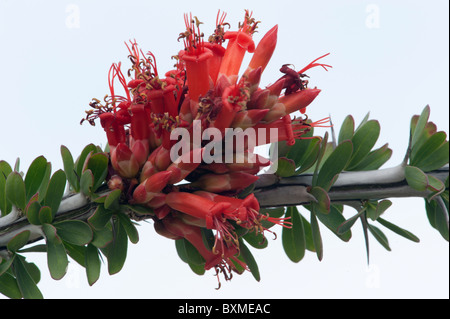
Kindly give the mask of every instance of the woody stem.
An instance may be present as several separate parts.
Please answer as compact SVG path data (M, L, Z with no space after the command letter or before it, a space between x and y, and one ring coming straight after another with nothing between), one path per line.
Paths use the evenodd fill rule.
M402 165L394 168L370 171L356 172L343 172L328 193L332 203L353 203L369 199L376 199L410 197L418 197L425 198L429 195L429 191L417 191L409 187L402 172ZM307 191L307 187L312 185L312 174L304 174L287 178L279 178L273 174L261 175L259 180L255 184L254 193L261 207L281 207L307 204L315 199ZM26 218L17 213L11 214L0 218L0 256L6 256L6 244L16 235L25 230L31 230L30 243L43 239L41 226L31 225ZM68 194L63 199L56 215L56 220L87 220L93 213L98 204L91 201L81 194ZM444 182L448 175L449 166L447 165L439 169L426 173ZM136 221L147 217L142 216L138 218L131 215Z

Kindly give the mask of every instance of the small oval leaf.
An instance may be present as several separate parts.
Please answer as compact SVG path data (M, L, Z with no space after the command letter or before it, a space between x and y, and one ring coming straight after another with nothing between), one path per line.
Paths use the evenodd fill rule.
M68 220L59 222L53 224L57 231L57 233L61 238L63 240L78 246L83 246L89 243L93 238L93 233L89 225L82 221L78 220Z
M26 206L26 193L25 184L23 180L21 175L17 172L13 172L9 174L6 180L5 187L6 198L15 206L23 211Z

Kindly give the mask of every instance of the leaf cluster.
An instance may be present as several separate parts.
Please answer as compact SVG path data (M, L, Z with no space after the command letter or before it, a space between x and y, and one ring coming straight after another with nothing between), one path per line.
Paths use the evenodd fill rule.
M120 272L126 259L128 242L137 243L139 238L135 223L131 221L127 210L119 204L121 194L120 190L101 195L101 190L108 172L109 156L96 146L91 144L85 147L76 161L65 146L60 147L65 170L59 170L51 174L51 164L42 156L34 159L23 179L17 164L14 170L4 161L0 161L0 205L3 217L16 211L22 216L22 220L29 223L29 228L14 235L1 250L0 265L0 293L12 298L43 298L42 294L37 286L40 280L40 269L33 263L27 262L24 254L30 252L46 252L48 269L52 278L56 280L62 279L66 274L69 262L69 257L85 268L88 282L91 286L99 279L102 259L106 259L110 275ZM70 194L80 193L89 198L92 208L87 217L80 216L72 219L61 219L58 213L67 183ZM36 240L43 237L46 244L30 245Z

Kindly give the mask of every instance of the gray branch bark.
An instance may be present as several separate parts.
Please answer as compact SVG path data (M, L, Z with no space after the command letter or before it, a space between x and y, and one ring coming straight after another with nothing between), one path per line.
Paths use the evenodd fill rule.
M419 197L426 198L430 192L426 191L422 192L416 191L407 185L404 174L404 167L399 166L391 168L371 171L353 172L342 172L328 193L332 203L350 203L370 199L381 199L401 197ZM280 178L274 175L261 175L255 186L254 193L262 207L280 207L307 204L316 199L306 191L312 182L312 175L307 174L285 178ZM43 238L41 226L30 225L25 217L15 213L10 217L12 213L0 219L0 255L5 255L5 247L11 238L25 230L31 230L30 243ZM95 209L96 205L81 194L68 194L64 199L56 215L56 220L80 219L85 220L90 217ZM450 168L446 165L440 169L428 173L445 183Z

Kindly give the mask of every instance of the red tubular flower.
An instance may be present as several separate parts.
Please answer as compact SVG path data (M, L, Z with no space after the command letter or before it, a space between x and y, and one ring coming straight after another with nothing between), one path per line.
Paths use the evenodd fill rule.
M227 47L219 72L219 78L222 76L229 78L231 83L235 83L245 54L246 52L253 53L255 49L255 45L252 38L252 34L255 30L257 22L256 24L247 10L246 15L243 23L241 27L238 31L229 31L225 33L224 38L229 40Z
M199 105L198 104L199 97L205 95L211 87L211 83L209 70L208 65L208 60L213 56L212 52L208 49L204 47L202 53L193 55L189 54L189 51L183 51L180 53L180 57L185 63L189 89L188 93L191 101L194 102L193 105ZM194 117L197 113L198 106L196 106L193 110L191 106L191 112Z
M108 141L110 148L114 149L120 143L125 143L126 139L126 135L125 130L122 124L118 121L113 113L104 113L99 116L101 124L105 131L107 136Z
M241 128L244 130L255 125L261 121L266 115L269 111L268 109L250 109L252 110L243 111L239 112L235 115L231 124L229 125L233 128Z
M227 214L231 204L223 202L214 202L206 198L193 194L185 192L172 192L166 195L166 203L173 209L197 218L205 220L207 228L216 230L216 237L213 252L216 253L220 251L224 252L226 247L233 246L238 247L238 239L233 226L227 221Z
M312 127L331 127L326 123L329 123L329 118L325 118L321 120L315 122L309 123L300 118L292 120L288 114L281 119L276 120L270 123L258 124L254 126L257 134L256 141L256 146L272 143L279 141L287 141L287 145L293 145L296 139L304 138L301 136L310 131ZM275 128L277 131L277 138L274 138L270 130ZM260 134L264 134L264 137L259 136ZM263 130L258 130L261 128Z
M209 67L208 61L213 55L212 51L205 47L203 39L198 26L201 24L195 16L195 21L192 17L185 14L186 33L180 34L180 38L184 38L185 46L185 51L180 51L179 56L184 63L186 68L186 75L189 89L188 92L191 102L191 112L194 117L197 115L198 102L199 97L205 95L211 87L212 82L210 78Z
M278 100L285 83L285 79L280 79L270 86L265 89L258 90L252 94L251 99L247 105L248 109L271 109L275 104Z
M201 158L203 149L195 149L190 152L181 156L166 169L171 172L171 177L169 180L169 184L175 184L181 181L197 168L200 164L200 162L196 162L195 159Z
M255 45L251 35L241 30L236 32L230 31L225 34L224 38L230 40L228 45L219 71L219 75L224 75L230 77L235 76L236 79L245 54L247 51L251 53L255 50Z
M150 148L149 140L150 136L150 129L148 124L149 120L147 117L147 114L145 110L144 105L140 104L132 104L130 108L132 114L131 119L131 124L130 128L131 136L131 142L130 140L131 149L141 167L146 161L149 154Z
M208 62L208 69L210 78L215 86L217 79L222 61L224 55L226 51L226 50L222 45L215 43L210 43L208 42L204 44L205 48L209 49L212 54L212 56L207 60Z
M243 75L248 75L249 72L261 66L263 72L271 58L276 46L277 41L278 25L276 25L267 32L258 44L255 50L251 60L247 69Z
M165 226L163 221L154 221L154 228L156 232L160 235L169 239L176 240L184 238L169 231Z
M264 118L265 122L271 122L280 118L284 116L299 110L303 110L302 114L306 108L317 96L322 90L316 89L304 89L291 94L280 97L275 105L273 105L269 112L268 112Z
M225 53L226 49L221 45L224 41L224 26L229 24L225 23L226 13L222 12L222 15L219 9L216 19L216 27L213 34L209 37L208 42L204 43L204 46L209 49L213 53L212 57L208 61L208 66L210 77L215 86L217 79L221 65L223 57Z
M302 113L321 91L309 88L305 72L319 65L326 70L331 66L319 62L325 55L318 58L299 71L293 70L288 63L280 67L281 77L267 88L259 88L262 74L273 54L277 43L278 25L267 31L256 47L252 37L259 23L248 10L237 31L224 31L230 25L225 22L226 14L218 12L214 33L205 41L199 27L201 22L191 15L184 15L186 30L178 37L184 41L184 49L177 54L175 68L159 76L154 55L150 52L144 54L133 40L126 44L132 66L126 81L119 62L111 65L108 74L109 95L102 101L94 99L85 119L91 124L98 118L106 133L110 149L110 166L107 183L110 189L120 189L130 205L139 204L152 209L151 217L155 222L155 230L163 236L173 239L187 239L205 259L205 269L215 268L216 273L224 273L226 279L231 278L231 271L242 271L248 269L239 257L239 232L263 234L274 224L289 228L291 224L286 218L274 218L262 213L256 197L252 194L243 199L235 198L239 192L258 180L257 174L263 167L270 165L270 161L254 153L254 146L281 141L293 146L296 139L311 138L303 136L314 127L328 127L329 118L313 122L307 121L307 117L291 119L291 113L298 111ZM191 147L189 152L172 161L171 149L178 142L186 142ZM204 241L202 228L208 228L214 235L214 247L210 250ZM186 128L189 138L183 135L181 140L171 140L171 131L179 127ZM246 52L254 53L240 79L239 72ZM214 149L206 143L206 136L214 137ZM117 81L126 92L120 96L116 87ZM203 158L205 148L213 157ZM210 128L217 128L223 135L217 136L217 130L205 131ZM223 160L210 163L209 158ZM225 133L233 133L232 140ZM223 43L228 40L226 48Z
M175 239L184 238L190 242L198 251L205 261L205 270L208 270L212 268L216 268L216 274L219 280L218 274L222 273L227 281L231 279L231 271L235 271L238 272L236 268L235 263L245 270L248 270L248 266L237 258L239 252L237 248L233 246L230 247L224 246L223 250L211 251L205 245L200 227L186 224L177 218L167 218L157 224L163 223L154 228L161 232L162 235L166 237ZM220 287L220 279L219 281L219 289Z
M246 172L255 170L259 171L263 167L270 165L270 160L260 155L248 152L246 152L239 154L235 154L233 159L233 163L226 163L230 173L231 172L239 172L237 171Z
M219 193L227 191L238 191L242 190L257 181L260 177L244 172L233 172L221 175L213 174L208 174L202 175L199 179L192 183L193 187L198 187L204 190L212 192Z
M149 202L159 193L166 187L172 173L170 172L164 171L156 173L145 180L144 182L140 183L133 193L133 202L140 204L144 204Z
M136 176L139 170L140 166L136 158L133 153L128 146L124 143L119 143L114 149L110 151L111 157L111 163L113 167L118 173L121 176L127 178L132 178Z
M161 145L153 151L148 158L144 165L143 165L140 177L140 181L142 182L157 172L164 171L171 165L170 155L170 151L163 147L163 145Z
M222 106L219 113L216 118L212 124L212 126L224 132L226 128L229 128L236 114L240 108L238 105L230 103L229 97L231 96L232 92L236 90L235 86L232 87L230 86L225 89L222 95Z
M229 218L233 217L236 222L240 226L264 235L264 232L269 230L261 224L262 220L288 228L292 228L292 223L287 221L290 218L274 218L264 214L259 213L260 208L259 203L253 193L249 195L244 199L241 199L233 197L219 195L214 193L203 191L197 191L195 194L216 202L223 202L231 204L229 210L234 210L234 214L228 214Z
M207 224L207 228L211 229L215 229L213 220L221 216L224 212L231 205L224 203L216 203L196 195L190 193L184 192L172 192L166 195L166 204L170 206L171 208L189 215L205 220Z

